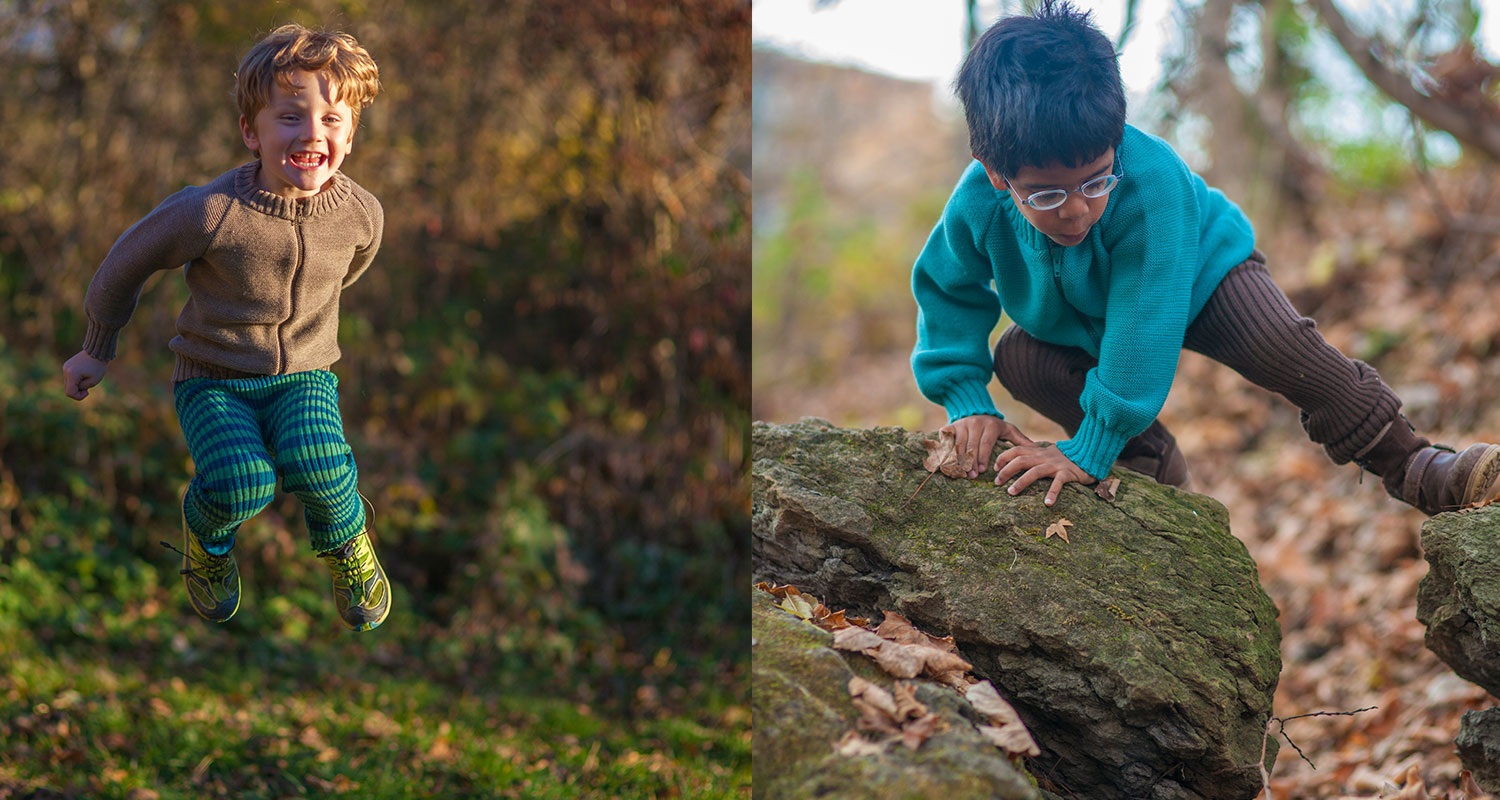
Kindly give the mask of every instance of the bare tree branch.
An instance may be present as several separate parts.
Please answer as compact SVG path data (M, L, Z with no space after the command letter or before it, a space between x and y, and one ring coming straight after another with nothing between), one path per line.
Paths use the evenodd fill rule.
M1460 141L1496 161L1500 161L1500 126L1421 92L1406 78L1377 58L1371 41L1354 32L1332 0L1311 0L1319 16L1342 48L1361 70L1370 82L1393 99L1405 106L1428 125L1447 131Z

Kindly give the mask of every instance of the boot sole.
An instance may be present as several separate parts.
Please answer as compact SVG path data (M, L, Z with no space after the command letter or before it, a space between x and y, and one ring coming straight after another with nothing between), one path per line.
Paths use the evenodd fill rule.
M1462 505L1466 506L1492 499L1500 490L1500 445L1489 445L1472 469L1465 491Z

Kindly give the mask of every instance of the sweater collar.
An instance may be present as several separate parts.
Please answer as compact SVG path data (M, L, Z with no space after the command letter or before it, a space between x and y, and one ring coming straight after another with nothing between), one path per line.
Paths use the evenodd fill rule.
M337 209L352 195L351 182L342 172L336 172L329 186L310 198L296 199L281 197L258 186L256 180L261 166L259 161L252 161L237 168L235 176L235 193L238 198L253 209L274 217L289 219L312 216Z

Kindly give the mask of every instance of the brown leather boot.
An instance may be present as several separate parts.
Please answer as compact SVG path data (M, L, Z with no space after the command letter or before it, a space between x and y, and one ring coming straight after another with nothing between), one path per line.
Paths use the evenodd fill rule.
M1477 502L1494 498L1500 490L1500 445L1477 443L1458 453L1448 446L1431 444L1427 439L1416 436L1404 417L1399 417L1356 455L1354 460L1366 469L1381 476L1387 493L1429 515L1456 510Z
M1186 460L1178 447L1172 435L1158 419L1146 431L1129 440L1115 464L1145 474L1160 484L1173 486L1186 490L1191 490L1191 481Z
M1401 492L1398 498L1431 515L1444 511L1453 511L1477 502L1492 499L1500 489L1500 445L1480 443L1470 446L1460 453L1438 446L1426 446L1414 452L1406 463Z

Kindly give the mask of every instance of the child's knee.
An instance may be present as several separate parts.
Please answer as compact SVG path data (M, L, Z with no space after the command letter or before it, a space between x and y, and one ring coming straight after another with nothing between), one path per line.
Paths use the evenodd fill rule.
M341 504L356 496L357 484L357 472L352 454L346 454L341 457L322 459L317 463L296 462L283 464L281 468L285 476L288 490L294 492L306 505L333 506Z
M196 498L197 509L202 516L218 524L244 521L256 515L274 500L276 485L276 474L268 462L241 464L239 469L229 469L215 474L205 475L200 473Z

